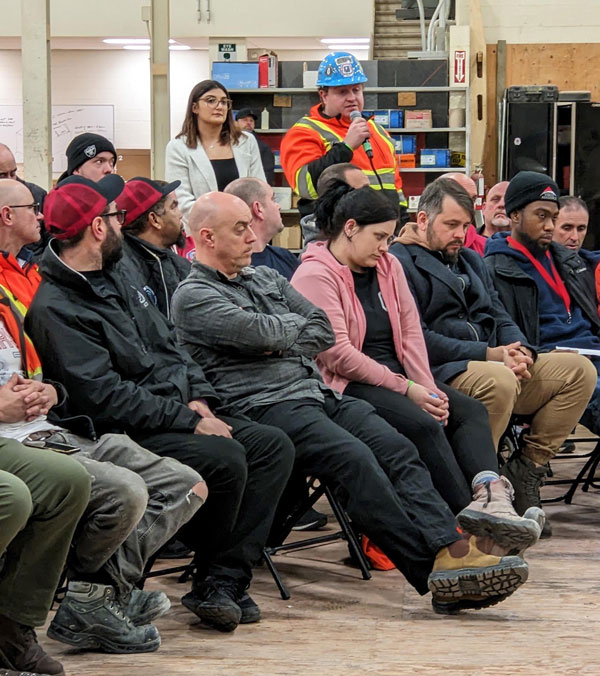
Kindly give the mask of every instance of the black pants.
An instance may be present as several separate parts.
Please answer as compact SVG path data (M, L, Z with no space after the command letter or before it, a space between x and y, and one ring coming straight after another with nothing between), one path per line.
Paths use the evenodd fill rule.
M180 531L179 538L195 552L196 580L201 581L208 575L227 576L246 583L250 583L252 566L260 560L278 502L291 472L294 460L294 445L281 430L252 422L218 416L233 428L233 439L217 436L196 435L191 433L164 433L137 438L140 444L159 455L172 457L198 471L206 481L209 493L206 503Z
M472 500L471 481L476 474L484 470L498 471L498 463L489 425L487 411L483 404L443 383L436 382L437 387L448 395L450 416L446 428L442 427L431 415L421 409L406 396L385 388L351 381L345 390L345 394L367 401L374 406L378 414L415 444L421 458L428 468L434 485L456 515Z
M427 578L432 568L434 558L439 549L459 539L453 514L433 486L428 470L420 459L414 445L378 416L370 404L345 396L340 400L328 393L323 404L313 400L292 400L250 410L249 415L259 422L280 427L287 433L297 447L295 469L324 480L336 487L344 505L356 526L382 549L420 594L427 594Z

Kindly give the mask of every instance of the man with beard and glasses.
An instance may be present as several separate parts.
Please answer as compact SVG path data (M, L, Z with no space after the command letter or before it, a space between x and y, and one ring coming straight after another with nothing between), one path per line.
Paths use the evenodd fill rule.
M54 381L43 380L42 365L35 346L23 329L24 319L40 283L37 266L27 259L22 247L38 242L40 235L38 206L28 188L20 182L0 179L0 388L4 405L11 403L10 415L0 415L0 436L44 449L40 453L50 453L55 448L72 453L71 457L85 468L92 478L91 497L78 527L67 563L68 590L48 631L50 637L79 647L130 653L157 650L161 639L151 620L168 610L170 602L163 592L145 592L134 588L142 576L147 561L198 509L206 496L206 486L198 474L171 459L159 458L121 434L95 434L91 417L68 418L64 413L69 404L60 373L54 373ZM80 212L58 207L73 228L93 210L98 214L105 210L108 197L102 198L91 181L78 177L66 179L63 190L70 190L69 182L88 184L95 189L84 194ZM0 665L6 643L24 646L15 627L0 621ZM111 237L111 243L103 246L102 259L117 259L120 247L119 238ZM49 224L54 220L57 191L52 191L45 204ZM11 405L19 396L26 396L31 408L24 411ZM112 175L108 181L115 193L122 188L123 180ZM51 371L54 354L44 361ZM10 460L5 449L1 454L3 464ZM68 338L64 337L64 349L69 350ZM48 667L39 671L55 674Z
M117 209L127 210L123 227L125 255L125 263L137 277L140 285L153 304L170 320L170 299L178 284L186 278L191 268L191 262L172 251L174 245L181 247L185 246L185 235L175 190L179 187L180 181L168 182L141 177L134 177L126 183L123 191L116 199Z
M126 215L114 202L125 186L120 176L110 175L95 183L76 175L61 182L46 198L52 207L46 214L48 226L55 235L39 264L43 281L26 317L26 327L35 342L50 377L60 378L70 396L63 409L65 426L89 415L95 433L124 432L158 456L172 458L203 474L211 497L199 513L177 534L181 542L195 552L191 591L182 598L183 604L207 624L222 631L233 631L238 625L260 621L261 611L247 592L252 578L252 568L261 558L279 498L290 476L295 448L282 431L241 418L214 415L222 402L201 369L177 343L172 325L149 300L126 264L115 263L122 250L121 227Z
M436 378L483 402L487 406L493 439L497 446L512 413L533 416L523 438L523 457L509 461L507 475L515 490L515 508L520 515L531 506L540 507L539 488L546 471L544 466L556 453L581 416L594 389L596 372L589 360L575 354L537 354L534 341L527 338L502 305L482 258L463 246L466 232L473 219L473 206L470 196L456 181L441 178L428 185L420 199L416 223L404 230L399 242L389 249L401 261L421 314L432 372ZM548 537L552 532L547 520L541 537Z
M503 181L494 185L488 190L483 207L483 212L484 224L480 229L478 233L484 237L489 238L498 232L506 231L510 230L511 224L505 209L505 195L509 182Z

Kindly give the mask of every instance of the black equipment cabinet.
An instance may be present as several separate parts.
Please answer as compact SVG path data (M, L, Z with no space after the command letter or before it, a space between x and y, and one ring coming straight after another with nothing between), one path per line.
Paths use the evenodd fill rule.
M592 249L600 249L600 103L576 101L553 101L510 102L505 99L499 105L499 128L498 135L499 153L498 180L509 180L521 170L533 170L551 175L560 187L561 195L576 195L585 200L590 211L590 225L584 247Z

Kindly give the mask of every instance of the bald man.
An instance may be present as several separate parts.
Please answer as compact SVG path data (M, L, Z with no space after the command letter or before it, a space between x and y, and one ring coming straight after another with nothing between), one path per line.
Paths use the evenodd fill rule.
M498 232L507 231L511 229L511 222L506 213L504 199L509 183L508 181L502 181L492 186L487 193L483 207L484 226L479 230L479 234L487 238L491 237Z
M36 184L22 180L17 174L17 167L14 155L7 145L0 143L0 179L12 179L27 187L33 196L33 201L39 205L40 212L43 212L44 201L47 194L45 190ZM28 246L34 253L41 253L49 238L43 226L43 215L40 221L40 235L34 244Z
M477 188L474 181L463 173L457 172L449 172L437 178L449 179L453 180L463 187L471 199L474 205L477 197ZM484 254L486 238L478 234L475 224L471 224L467 230L463 247L474 250L482 256Z
M0 250L5 254L0 257L1 284L16 293L25 305L29 305L40 283L40 278L31 252L24 247L37 243L40 239L41 222L42 218L39 205L35 200L29 188L23 183L15 179L0 179Z
M419 459L416 447L376 414L370 404L335 392L324 384L313 357L334 345L335 336L326 314L298 293L283 276L266 267L249 267L256 236L252 228L252 215L247 205L236 196L223 193L208 193L199 198L190 212L189 225L196 247L196 260L188 277L174 293L172 310L178 338L204 370L228 412L283 429L296 446L296 471L334 483L341 491L345 507L359 530L375 542L421 594L432 591L434 610L441 613L488 605L506 599L506 590L501 594L494 590L503 569L516 587L523 582L523 564L512 557L488 556L479 550L474 537L469 544L456 530L456 521L448 506L434 488L428 470Z

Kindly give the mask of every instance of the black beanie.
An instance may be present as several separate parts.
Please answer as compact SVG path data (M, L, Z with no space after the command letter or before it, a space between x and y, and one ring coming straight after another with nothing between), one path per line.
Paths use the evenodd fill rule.
M102 152L110 152L113 156L116 164L117 158L116 151L112 142L103 136L92 133L84 133L74 137L67 147L66 151L66 155L68 163L67 169L58 179L59 182L68 176L72 175L74 171L87 161L93 158L98 154Z
M521 171L513 177L508 186L505 195L505 209L508 216L514 211L522 208L535 201L541 200L554 202L558 205L559 201L560 190L558 186L552 178L544 174L531 171Z

